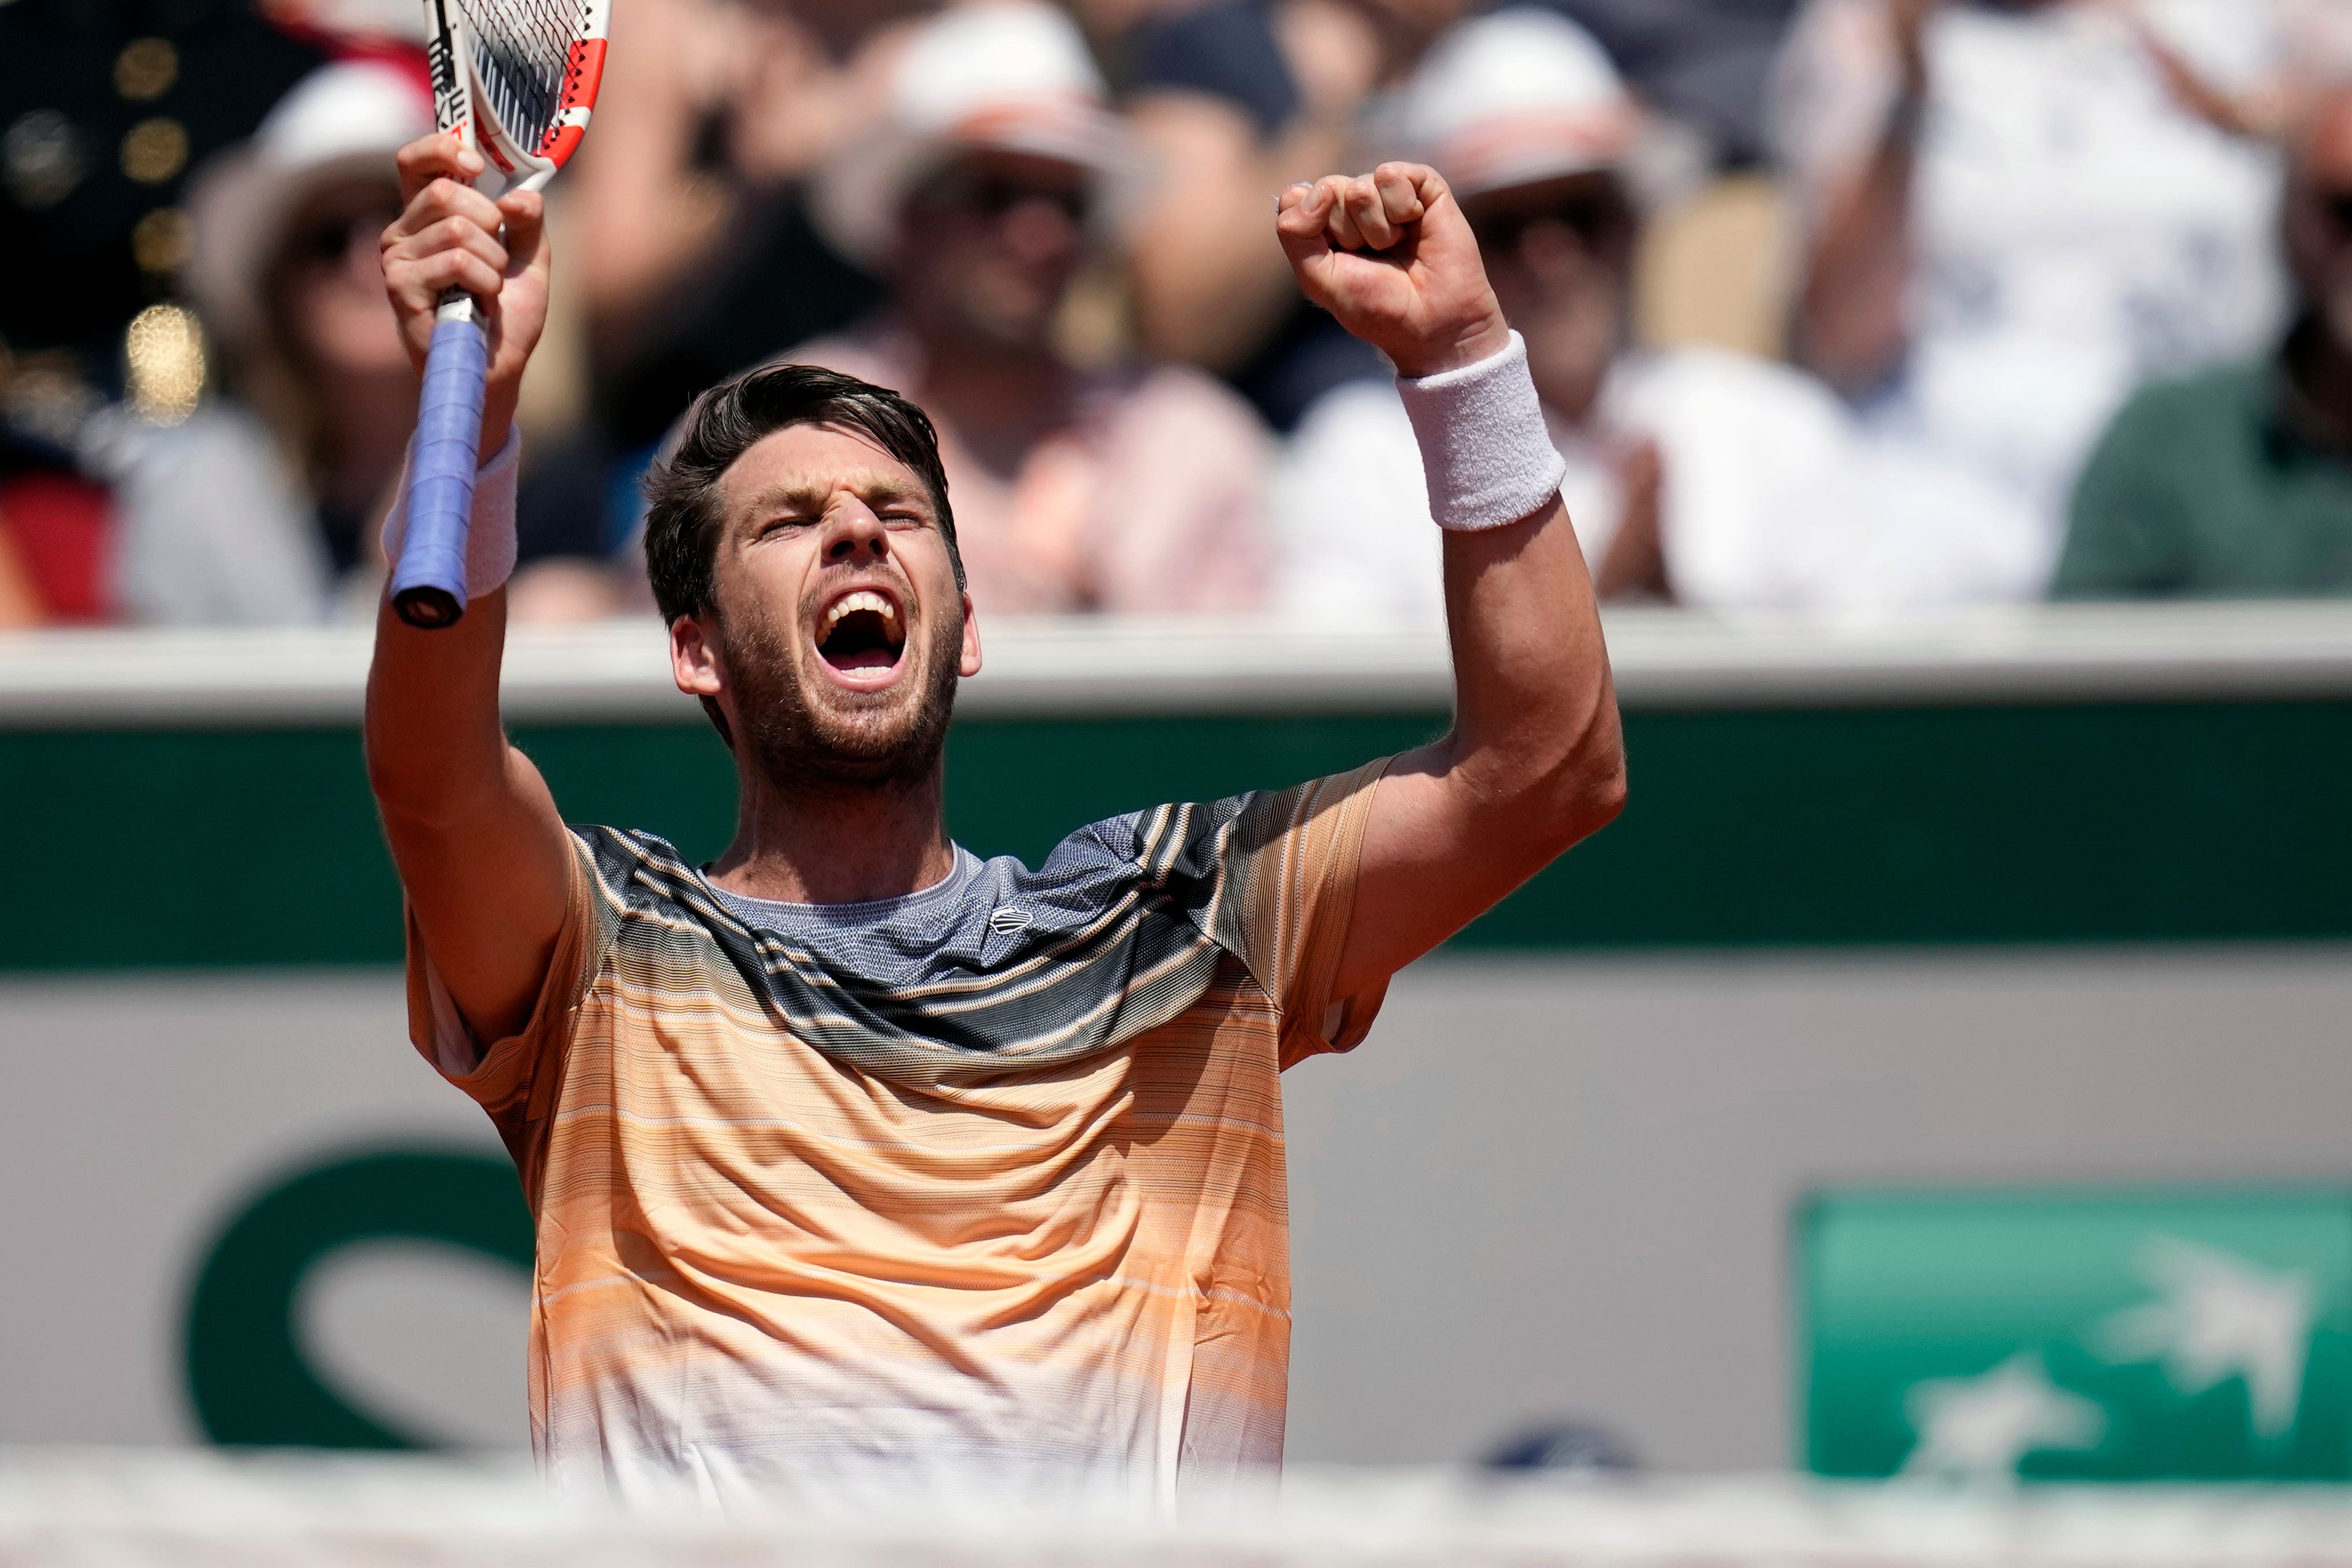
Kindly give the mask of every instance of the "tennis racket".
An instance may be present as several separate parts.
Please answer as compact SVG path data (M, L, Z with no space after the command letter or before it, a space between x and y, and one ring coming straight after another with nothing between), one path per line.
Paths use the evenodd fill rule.
M425 0L430 32L428 53L438 126L480 153L490 167L478 183L499 180L499 193L543 187L576 150L591 115L604 67L610 0ZM412 626L429 629L452 625L465 613L467 543L489 354L479 310L472 297L455 287L441 296L428 353L410 461L410 485L404 545L391 588L395 612Z

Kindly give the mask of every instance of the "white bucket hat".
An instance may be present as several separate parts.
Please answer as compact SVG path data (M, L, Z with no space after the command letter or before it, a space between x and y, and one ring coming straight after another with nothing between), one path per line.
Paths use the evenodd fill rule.
M892 242L905 201L918 185L962 150L990 149L1034 154L1076 165L1095 176L1097 222L1114 229L1131 209L1143 181L1143 160L1124 123L1108 108L1108 90L1078 30L1063 11L1034 0L1000 0L956 6L922 24L892 64L880 122L850 142L820 171L812 195L812 213L822 232L846 257L871 267L883 261Z
M1406 155L1436 167L1457 194L1464 196L1623 165L1643 129L1642 116L1604 51L1587 31L1554 13L1528 8L1502 11L1460 25L1440 39L1405 88L1393 122Z
M401 145L435 130L430 95L422 83L396 67L378 61L329 64L303 79L269 114L247 141L217 156L199 176L191 198L192 246L183 282L216 333L236 340L261 331L266 319L263 271L286 237L285 225L310 195L352 178L373 175L397 184L393 155Z

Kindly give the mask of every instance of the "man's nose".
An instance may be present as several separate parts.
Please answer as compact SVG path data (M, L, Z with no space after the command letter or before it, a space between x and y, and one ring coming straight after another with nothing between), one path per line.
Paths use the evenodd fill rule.
M823 555L827 565L878 564L888 557L889 550L887 528L877 514L862 501L851 500L838 508L829 522Z

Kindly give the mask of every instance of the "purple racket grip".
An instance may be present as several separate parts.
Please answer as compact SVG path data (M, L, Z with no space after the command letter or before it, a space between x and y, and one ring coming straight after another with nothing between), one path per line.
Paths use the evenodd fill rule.
M392 595L394 611L406 623L425 629L446 627L460 619L467 606L467 549L488 370L488 347L485 330L468 311L463 318L437 320L429 349L411 455L408 507L401 554L393 576Z

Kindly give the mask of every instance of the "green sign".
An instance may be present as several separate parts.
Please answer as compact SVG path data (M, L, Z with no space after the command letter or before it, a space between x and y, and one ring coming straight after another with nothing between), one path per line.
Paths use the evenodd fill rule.
M1797 1235L1806 1462L1815 1473L1853 1477L1922 1476L1949 1479L2345 1480L2352 1478L2352 1190L2060 1191L1841 1194L1816 1197L1801 1216Z

